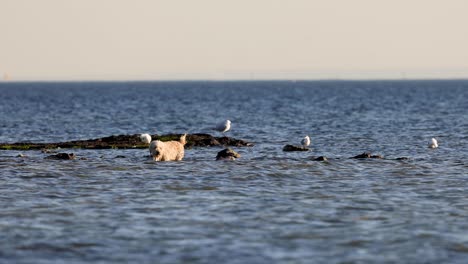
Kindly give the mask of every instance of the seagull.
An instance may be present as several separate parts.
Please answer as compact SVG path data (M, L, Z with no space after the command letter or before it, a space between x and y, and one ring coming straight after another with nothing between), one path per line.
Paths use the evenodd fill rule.
M230 130L231 126L231 121L229 120L227 120L223 123L221 123L217 125L214 129L222 133L224 133Z
M150 143L152 139L150 135L148 134L142 134L140 135L140 139L143 143L147 144L151 144Z
M309 146L311 142L310 139L311 138L307 135L302 139L301 144L305 147Z
M428 146L430 148L438 148L438 143L436 139L434 138L432 138L431 141Z

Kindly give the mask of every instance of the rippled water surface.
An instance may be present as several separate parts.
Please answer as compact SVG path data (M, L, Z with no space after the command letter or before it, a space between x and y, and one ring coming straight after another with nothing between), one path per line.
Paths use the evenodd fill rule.
M138 149L118 150L61 150L75 153L78 159L70 161L45 160L41 151L0 151L0 263L86 263L91 262L114 263L408 263L466 263L468 256L468 81L397 81L329 82L157 82L111 83L0 83L0 142L52 142L147 132L151 134L213 132L208 129L224 119L232 120L232 129L227 135L255 142L255 147L234 149L243 156L234 162L218 162L213 159L221 148L188 148L182 162L155 163L147 158L147 150ZM284 153L281 148L287 144L298 144L306 133L312 137L312 151ZM385 159L357 160L348 158L364 152L383 155ZM439 149L427 149L427 143L434 136L440 143ZM312 161L317 156L328 156L329 162ZM409 157L398 162L399 157Z

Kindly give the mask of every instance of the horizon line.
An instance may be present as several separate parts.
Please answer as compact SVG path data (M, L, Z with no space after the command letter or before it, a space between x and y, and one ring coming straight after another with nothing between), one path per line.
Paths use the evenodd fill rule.
M433 78L325 78L321 79L319 78L315 79L297 78L273 79L197 79L118 79L114 80L110 79L44 79L18 80L0 80L0 84L11 83L80 83L103 82L101 83L118 82L126 83L124 82L334 82L332 81L339 82L341 81L346 82L361 82L384 81L468 81L468 77L457 78L441 77L435 77Z

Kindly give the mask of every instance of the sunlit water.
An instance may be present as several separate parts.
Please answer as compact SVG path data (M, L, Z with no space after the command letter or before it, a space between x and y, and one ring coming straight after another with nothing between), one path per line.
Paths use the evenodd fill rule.
M468 81L420 81L374 82L208 82L108 83L0 83L0 142L51 142L102 137L119 134L204 132L221 135L209 129L225 119L232 120L232 129L226 135L254 142L255 147L234 149L243 156L235 162L218 162L213 159L221 148L188 148L182 162L155 163L147 158L148 151L141 149L117 150L60 150L75 153L78 159L70 161L46 160L40 151L0 151L0 263L83 263L92 262L117 263L393 263L466 263L468 254ZM298 144L305 135L311 135L312 151L286 153L281 150L285 144ZM366 151L382 155L386 159L358 160L348 158ZM427 144L433 136L439 140L439 149L428 149ZM330 162L312 161L316 156L327 156ZM397 161L399 156L410 160Z

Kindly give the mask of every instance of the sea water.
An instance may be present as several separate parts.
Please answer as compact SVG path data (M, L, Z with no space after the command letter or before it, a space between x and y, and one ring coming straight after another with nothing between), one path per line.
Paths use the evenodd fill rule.
M225 135L255 143L253 147L233 147L242 157L234 162L214 161L221 147L186 149L184 161L154 163L146 149L115 149L97 150L63 149L58 151L75 153L78 159L67 161L48 160L41 151L0 150L0 263L7 263L370 263L467 263L468 252L468 80L446 81L356 81L160 82L50 82L0 83L0 142L56 142L95 138L123 134L209 133L221 137L221 133L210 129L227 118L232 121L231 129ZM311 137L311 150L307 152L282 152L285 144L299 145L305 134ZM382 155L384 159L348 159L364 152ZM439 141L439 148L430 150L427 146L432 136ZM327 156L328 162L312 161L317 156Z

